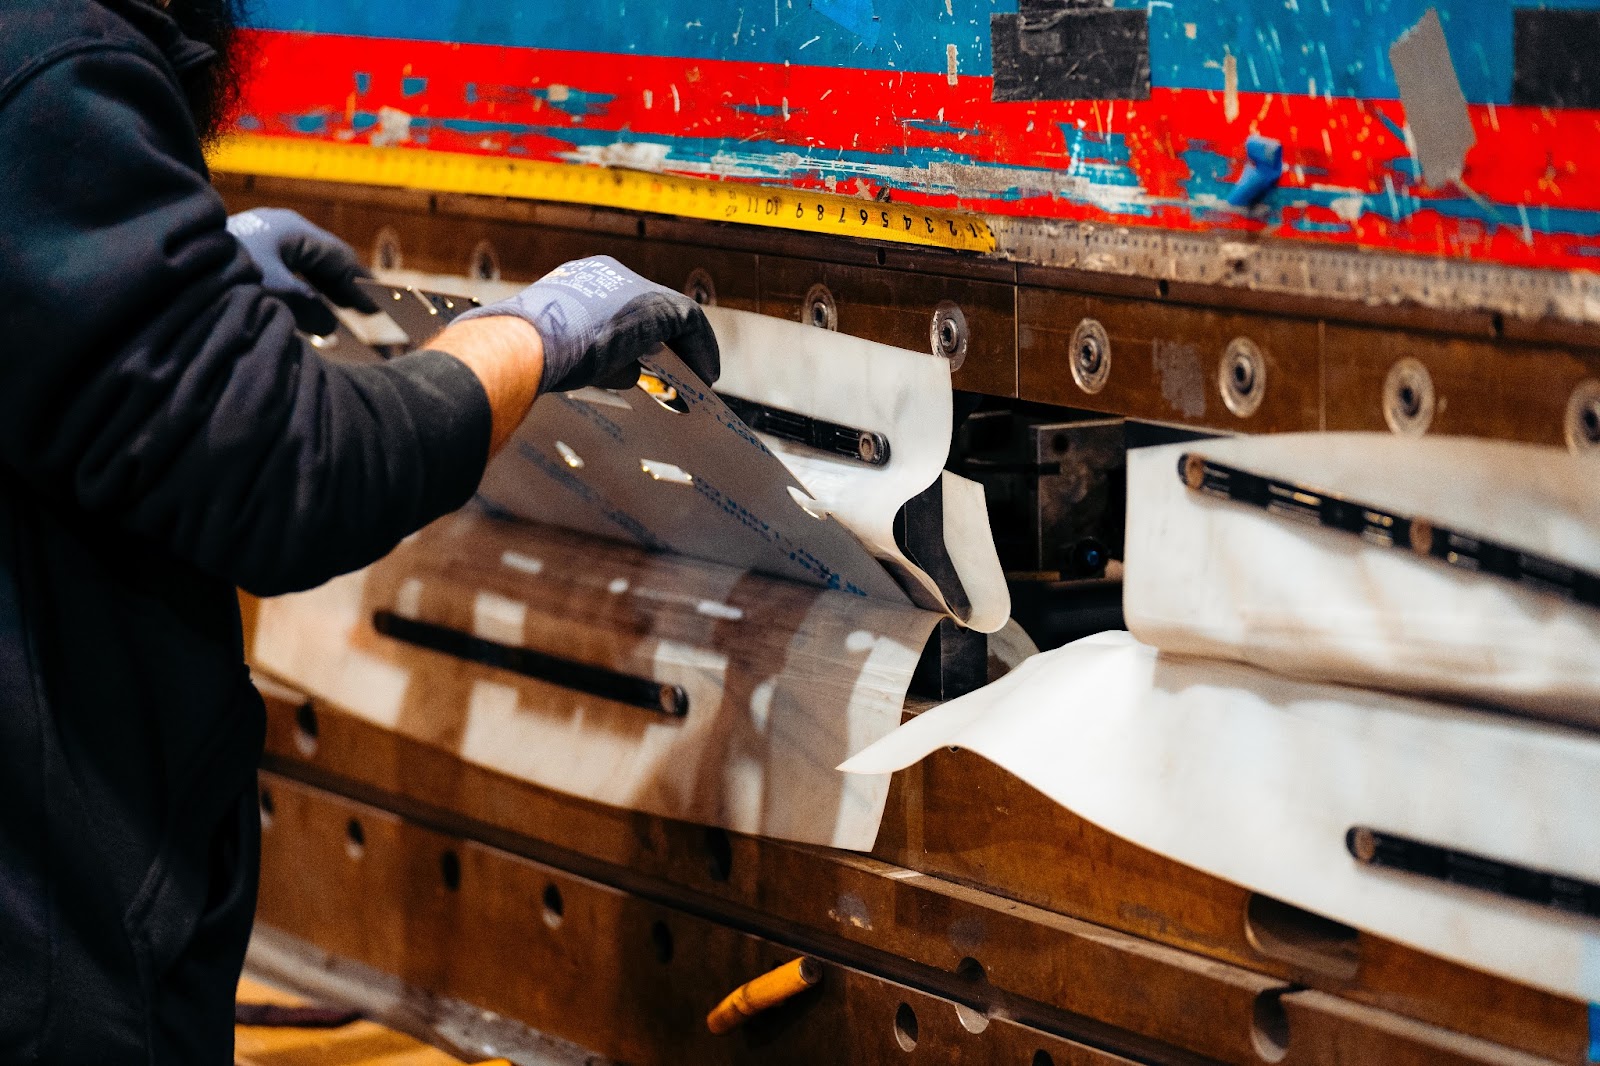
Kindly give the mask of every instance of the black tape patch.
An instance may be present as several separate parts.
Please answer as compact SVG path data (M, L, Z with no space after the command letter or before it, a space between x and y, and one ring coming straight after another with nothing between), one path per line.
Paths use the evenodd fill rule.
M1600 70L1595 63L1600 51L1600 10L1515 9L1514 14L1514 69L1512 103L1518 105L1550 107L1600 108Z
M1151 93L1147 9L1123 10L1024 0L1018 14L991 14L991 52L994 66L993 101L1020 101L1102 99L1147 99Z

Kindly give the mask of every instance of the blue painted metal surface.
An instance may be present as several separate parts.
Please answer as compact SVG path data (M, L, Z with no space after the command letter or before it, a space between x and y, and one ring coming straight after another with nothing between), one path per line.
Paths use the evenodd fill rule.
M514 0L257 0L251 24L268 29L612 53L885 70L946 72L953 44L960 74L990 76L989 15L1016 11L1016 0L777 0L770 7L760 0L602 0L582 5L536 3ZM1148 8L1152 82L1156 87L1224 90L1224 56L1235 57L1240 91L1394 99L1398 97L1386 49L1431 6L1437 7L1469 102L1508 104L1512 77L1512 9L1527 7L1600 10L1600 0L1551 0L1536 5L1502 0L1143 0L1114 0L1117 8Z

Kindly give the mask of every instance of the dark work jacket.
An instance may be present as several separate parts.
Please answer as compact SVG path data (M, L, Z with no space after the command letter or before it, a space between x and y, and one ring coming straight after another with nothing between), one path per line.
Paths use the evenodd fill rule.
M0 0L0 1064L231 1063L231 997L253 904L254 775L263 737L263 710L244 668L235 585L263 595L304 588L377 559L405 535L468 499L486 462L491 411L478 380L456 359L431 351L364 368L328 364L295 335L289 310L259 287L260 275L227 230L180 86L212 57L155 7L136 0Z

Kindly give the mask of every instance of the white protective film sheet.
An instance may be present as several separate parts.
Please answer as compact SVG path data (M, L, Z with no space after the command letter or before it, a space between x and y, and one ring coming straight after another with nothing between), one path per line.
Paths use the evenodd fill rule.
M925 352L913 352L775 318L713 307L706 310L721 344L723 363L717 391L788 411L883 434L891 444L888 463L874 467L764 435L762 439L827 510L858 535L879 559L904 576L918 605L950 612L970 628L994 633L1010 615L1009 593L993 542L982 486L943 470L950 449L953 423L950 363ZM946 546L970 607L954 610L938 586L895 544L894 520L902 505L942 477Z
M312 590L262 602L252 660L255 666L385 728L458 754L467 762L596 802L753 834L856 850L871 849L882 817L889 780L842 774L838 762L897 728L911 675L938 615L529 524L499 520L468 510L439 521L372 567ZM683 687L689 712L680 718L443 654L379 634L371 621L378 610L486 640Z
M259 667L377 723L518 778L599 802L779 838L863 850L875 841L889 782L841 774L839 761L897 727L909 679L932 629L945 612L982 631L1000 630L1009 617L1009 596L991 536L982 486L943 471L951 436L951 377L945 361L790 322L711 308L725 367L718 389L750 401L880 434L890 442L889 462L870 466L754 433L668 351L652 354L645 365L670 391L588 389L543 397L483 478L481 504L517 523L466 513L443 520L364 573L262 604L254 660ZM577 662L685 686L693 709L683 721L391 640L372 626L376 610ZM964 595L950 598L895 545L893 525L903 504L938 481L942 490L946 548ZM516 292L519 285L390 271L385 282L491 301Z
M1296 434L1205 441L1130 452L1124 607L1128 628L1142 641L1170 651L1249 662L1285 674L1502 707L1591 727L1600 726L1600 611L1523 584L1473 572L1185 488L1177 460L1186 451L1251 473L1285 480L1600 572L1600 460L1537 446L1455 438L1404 438L1389 434Z
M1195 868L1345 923L1459 962L1585 1001L1600 1000L1600 922L1484 892L1356 863L1346 849L1345 832L1359 825L1540 870L1600 881L1600 738L1561 727L1369 692L1280 678L1248 666L1169 655L1139 643L1126 633L1106 633L1040 655L983 689L926 712L842 765L847 772L888 775L947 745L966 748L1001 766L1076 814L1118 836Z

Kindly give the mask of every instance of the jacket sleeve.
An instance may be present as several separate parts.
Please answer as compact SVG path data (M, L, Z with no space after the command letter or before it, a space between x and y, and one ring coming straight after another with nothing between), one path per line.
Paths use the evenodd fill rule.
M290 310L259 287L260 274L225 228L226 210L209 182L185 102L155 59L126 49L98 46L57 60L0 95L0 462L42 493L260 595L308 587L379 558L402 537L469 499L486 463L492 414L476 375L448 354L422 351L373 367L330 363L295 335Z

